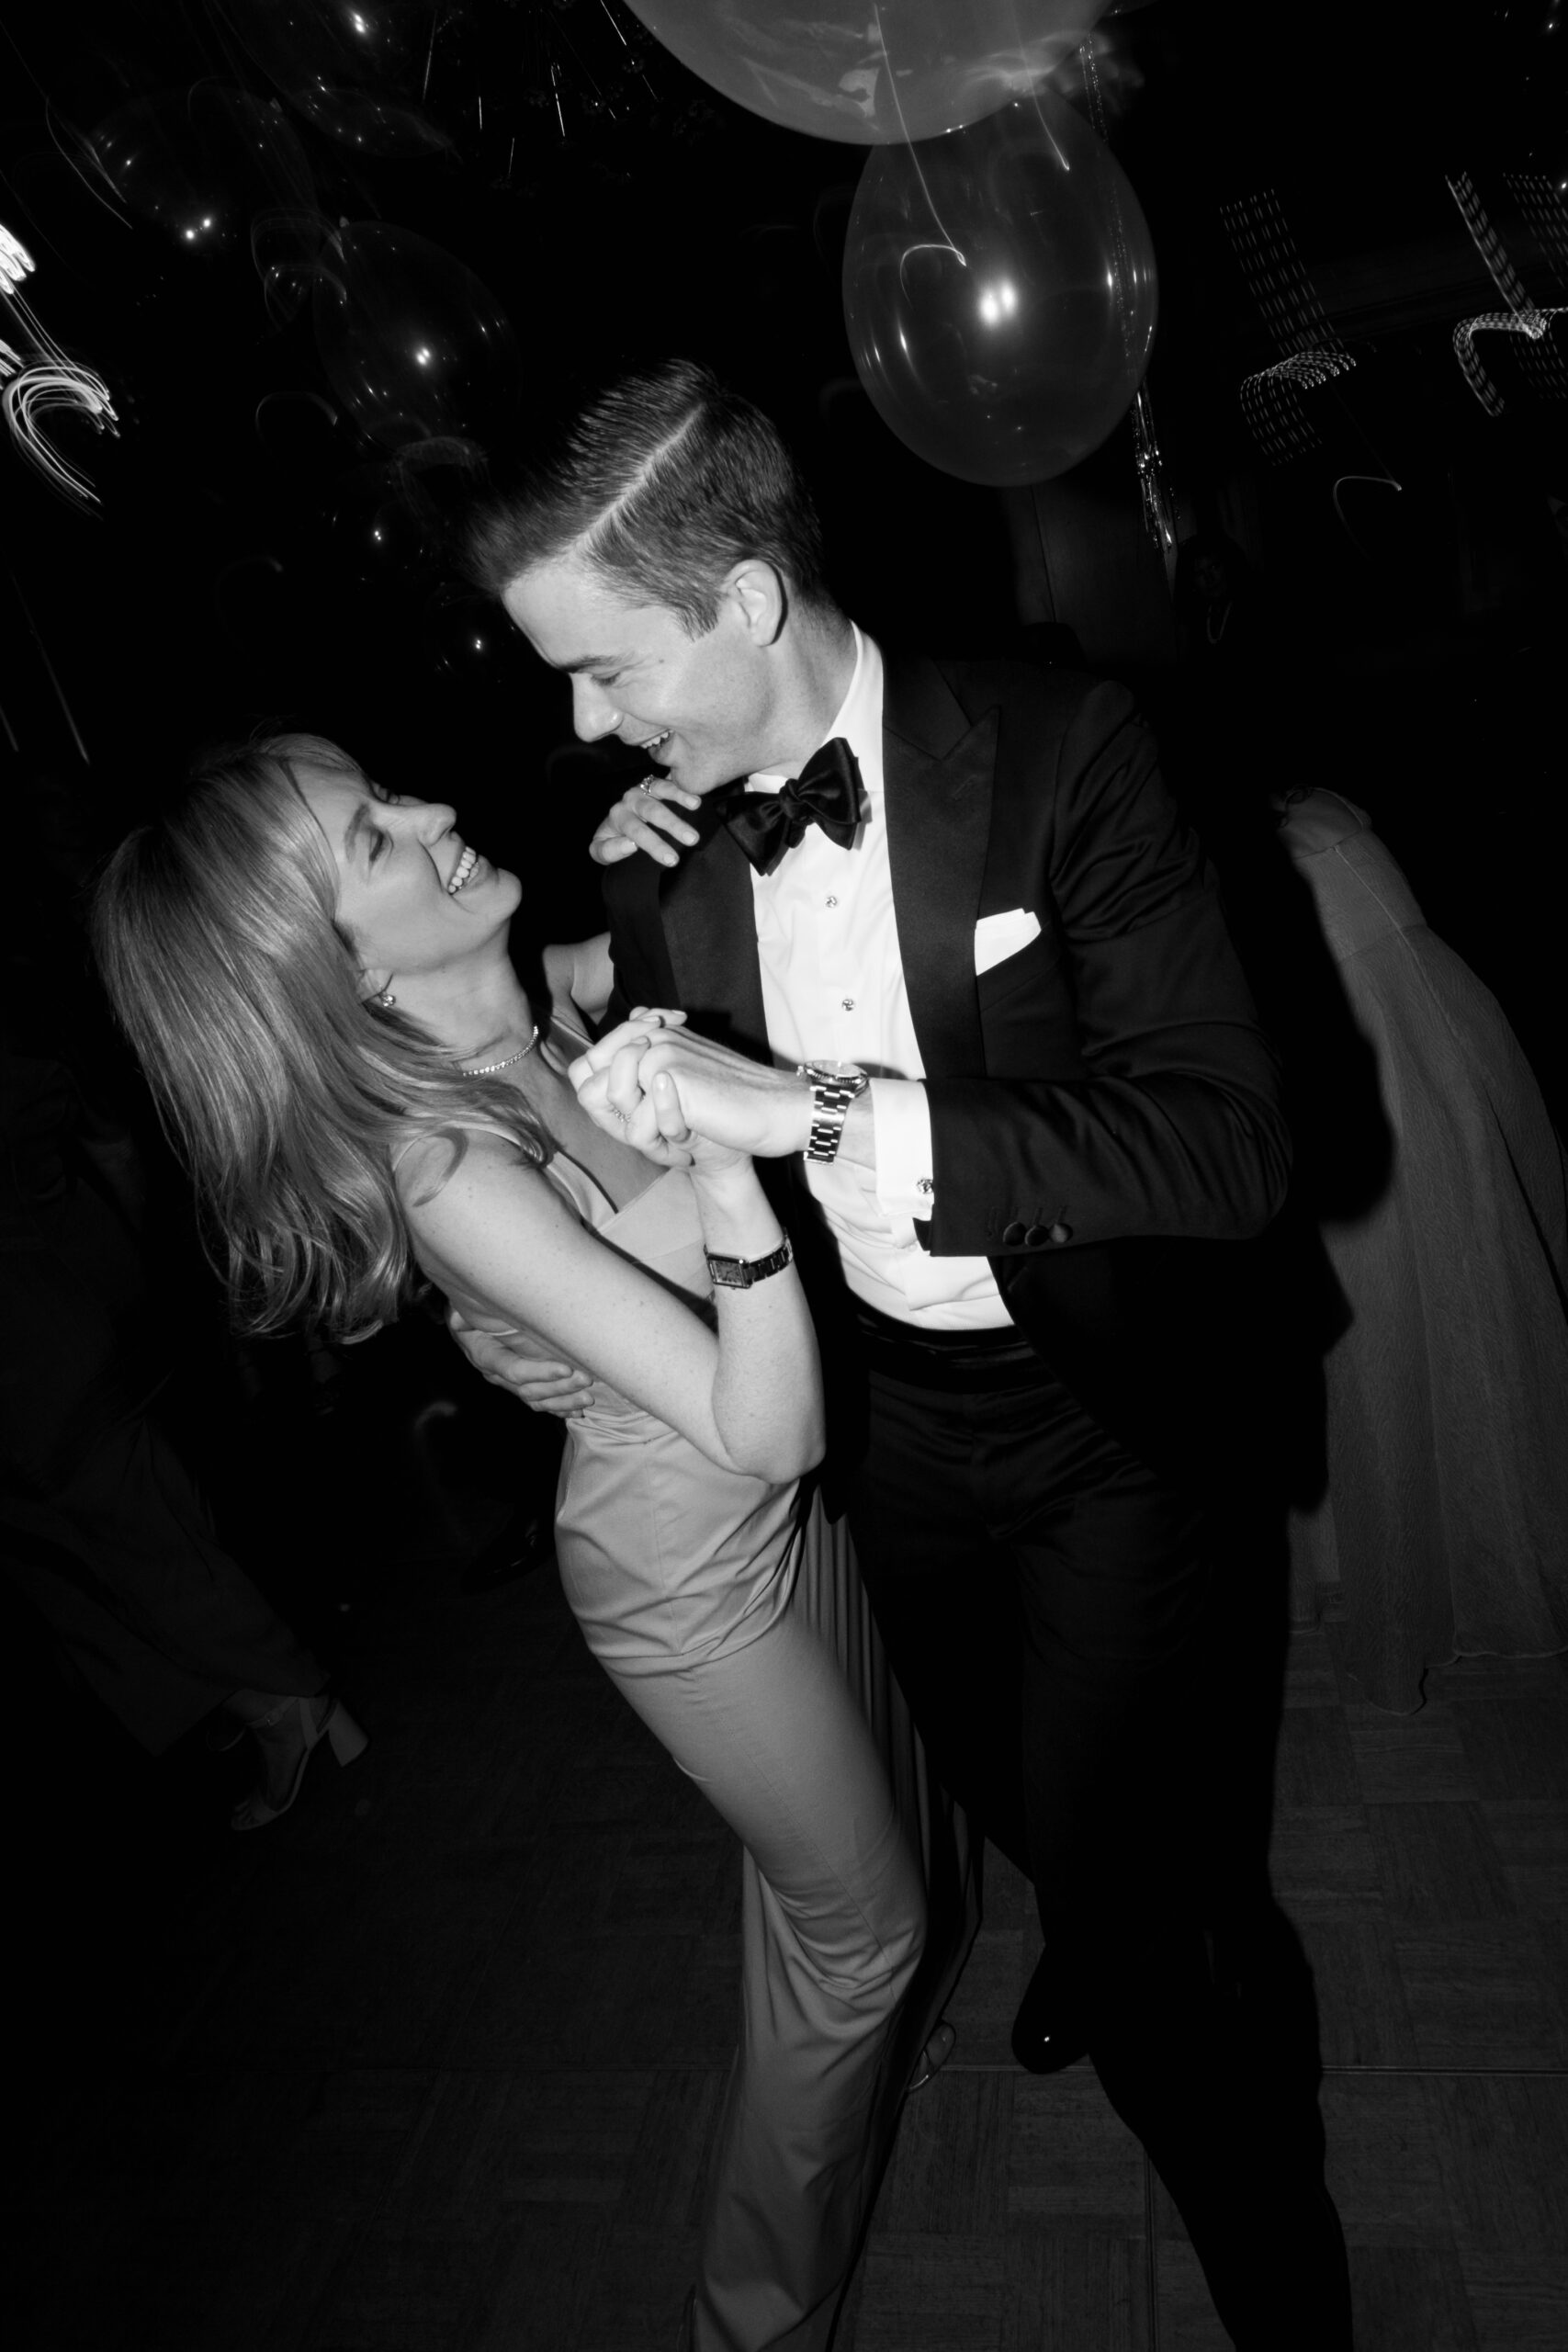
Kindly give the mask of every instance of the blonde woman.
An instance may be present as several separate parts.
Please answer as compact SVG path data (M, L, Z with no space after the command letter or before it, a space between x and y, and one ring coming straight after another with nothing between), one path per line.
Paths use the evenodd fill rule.
M685 2340L707 2352L826 2345L883 2152L873 2144L890 2027L922 1948L924 1896L874 1744L831 1655L790 1604L807 1528L795 1486L822 1451L820 1382L811 1326L784 1236L746 1157L687 1134L669 1080L656 1090L651 1157L622 1142L606 1088L635 1065L658 1013L588 1047L566 1014L531 1005L506 953L520 883L461 841L452 808L383 792L331 742L283 734L206 761L178 810L121 844L96 893L94 937L107 985L220 1236L237 1313L252 1330L308 1319L346 1337L391 1318L420 1280L434 1281L469 1324L528 1332L593 1375L592 1402L570 1424L557 1521L562 1580L587 1642L629 1702L746 1846L742 2038L714 2158Z

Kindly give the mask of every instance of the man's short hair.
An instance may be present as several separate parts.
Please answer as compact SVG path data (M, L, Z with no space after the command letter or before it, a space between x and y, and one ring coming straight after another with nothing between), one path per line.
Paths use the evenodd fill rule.
M806 483L772 420L698 364L678 359L615 383L581 413L560 453L515 492L480 510L468 530L468 568L482 588L498 596L525 571L570 554L588 563L626 601L661 605L678 614L689 636L701 636L717 621L721 582L737 563L759 558L773 565L802 605L829 606L820 523Z

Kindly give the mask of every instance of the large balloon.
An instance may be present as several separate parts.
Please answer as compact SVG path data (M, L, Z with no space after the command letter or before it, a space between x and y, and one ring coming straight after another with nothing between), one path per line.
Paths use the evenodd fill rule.
M1064 471L1103 442L1130 405L1147 364L1157 312L1156 274L1146 220L1130 184L1105 145L1060 96L1046 92L970 128L911 148L880 150L867 161L849 225L843 272L845 314L856 371L882 418L908 447L939 469L967 481L1005 486L1045 479Z
M977 120L1043 85L1103 12L1107 0L836 0L845 12L838 18L833 0L799 17L760 0L626 0L636 15L687 67L727 96L787 129L852 143L880 144L924 139Z
M315 127L366 154L411 157L436 153L452 143L419 106L432 50L440 29L441 0L209 0L214 17L236 38L258 66Z
M480 435L510 418L521 388L521 365L513 330L497 299L478 277L446 250L407 230L378 222L348 223L328 237L316 266L311 311L318 349L333 390L367 434L389 449L441 436Z

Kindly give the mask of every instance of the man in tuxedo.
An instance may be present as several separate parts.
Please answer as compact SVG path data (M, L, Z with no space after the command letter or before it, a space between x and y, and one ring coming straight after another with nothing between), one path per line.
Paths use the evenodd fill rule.
M852 1363L868 1405L863 1450L835 1433L864 1577L888 1651L938 1770L1033 1880L1047 1945L1020 2055L1047 2069L1049 2037L1080 2030L1110 2098L1143 2140L1183 2215L1224 2320L1241 2347L1349 2344L1343 2242L1323 2183L1311 1988L1266 1889L1269 1702L1235 1697L1220 1643L1269 1611L1249 1248L1281 1204L1290 1159L1275 1076L1201 854L1162 786L1153 739L1123 689L1071 673L887 656L832 604L811 501L770 422L698 368L674 363L617 386L583 413L559 460L475 524L473 564L544 661L570 676L578 733L641 748L694 809L689 828L644 793L626 858L605 875L618 1013L636 1004L681 1006L694 1034L659 1044L694 1124L771 1159L798 1156L836 1279L816 1288L829 1378ZM472 1338L468 1351L493 1377L508 1369Z

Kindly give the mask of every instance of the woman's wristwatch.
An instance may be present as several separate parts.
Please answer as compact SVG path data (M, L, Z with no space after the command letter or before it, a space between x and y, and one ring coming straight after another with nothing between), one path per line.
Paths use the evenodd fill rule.
M746 1260L705 1252L711 1280L718 1287L747 1288L785 1269L792 1261L793 1251L787 1235L777 1250L760 1259Z
M849 1106L866 1091L871 1082L869 1074L855 1065L840 1061L797 1065L796 1075L812 1082L812 1121L805 1155L809 1161L832 1162L838 1155Z

